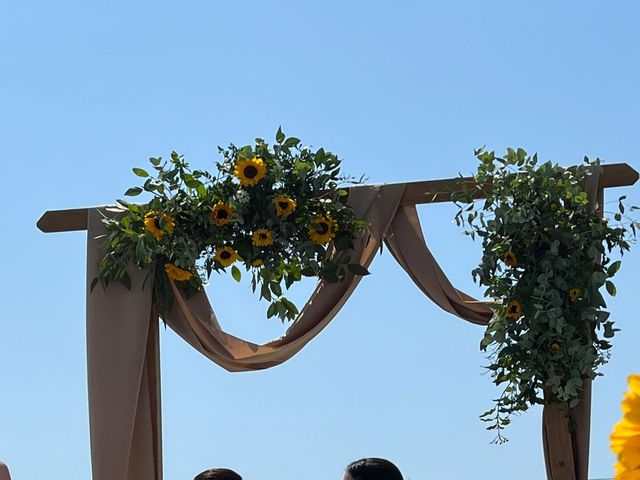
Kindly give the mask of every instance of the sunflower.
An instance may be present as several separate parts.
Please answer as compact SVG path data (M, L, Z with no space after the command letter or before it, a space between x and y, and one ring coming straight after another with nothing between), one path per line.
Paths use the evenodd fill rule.
M254 246L268 246L273 245L273 240L271 231L267 229L257 229L252 235L252 242Z
M575 302L579 299L580 295L581 292L579 288L573 288L569 290L568 295L571 301L571 302Z
M216 249L214 257L217 262L224 267L232 265L239 257L238 253L234 249L230 247L218 247Z
M258 258L259 259L256 259L251 262L251 266L256 268L262 266L264 263L262 259Z
M256 158L252 159L242 159L237 161L234 171L234 175L240 182L245 187L256 185L266 174L267 169L265 164L261 158Z
M278 195L274 200L275 207L277 216L282 217L286 216L292 213L295 209L297 205L295 200L290 198L285 195Z
M151 210L145 214L144 223L146 230L152 234L159 241L166 233L171 234L175 227L175 221L171 216L165 213L164 213Z
M190 279L193 275L191 272L180 268L173 264L169 263L163 265L166 273L169 278L176 281L185 281Z
M233 213L233 209L227 204L222 202L218 202L212 209L210 214L210 218L214 224L221 227L229 223L231 217Z
M505 316L508 318L515 319L519 318L523 312L521 303L515 300L511 300L508 304Z
M508 251L503 255L503 259L506 264L512 267L516 267L518 264L517 258L514 252L512 251Z
M335 236L338 226L336 221L330 217L325 215L318 215L311 220L310 225L308 229L308 233L312 241L313 241L317 244L328 244Z
M616 465L616 480L632 480L640 478L640 375L630 375L628 378L629 390L626 394L622 403L623 417L614 427L613 431L610 437L610 445L613 452L617 454L618 458Z

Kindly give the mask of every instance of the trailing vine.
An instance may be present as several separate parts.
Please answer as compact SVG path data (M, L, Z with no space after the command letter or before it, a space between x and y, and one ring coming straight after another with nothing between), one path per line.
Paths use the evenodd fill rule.
M585 157L583 165L567 169L551 162L539 163L536 155L530 156L522 149L509 149L503 158L483 149L474 152L480 163L474 178L477 186L453 197L460 209L455 216L457 224L466 228L465 234L482 239L482 260L472 273L475 282L485 288L485 296L498 301L480 345L482 351L488 352L488 369L494 384L501 388L492 408L480 415L489 430L496 430L496 443L507 441L502 432L509 423L512 414L526 411L532 405L560 402L571 408L576 405L584 381L600 375L599 368L609 360L612 339L617 331L606 307L602 289L613 297L617 291L612 279L621 266L621 261L611 259L612 251L621 254L630 249L630 242L635 236L638 223L626 216L623 196L619 198L617 210L611 219L603 216L598 205L590 203L585 187L587 179L602 169L600 160L592 161ZM474 203L473 198L485 197L483 203Z

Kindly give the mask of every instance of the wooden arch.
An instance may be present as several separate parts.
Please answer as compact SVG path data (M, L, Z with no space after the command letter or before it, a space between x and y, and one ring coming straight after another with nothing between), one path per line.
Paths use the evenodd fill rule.
M144 396L149 400L141 413L139 403L132 414L146 417L145 427L140 427L137 419L129 421L130 437L150 437L142 451L128 457L126 452L119 452L124 465L112 465L113 461L103 454L101 446L109 443L109 437L98 442L98 437L105 437L105 432L100 431L100 422L94 418L92 405L107 401L92 393L92 384L98 381L89 374L89 387L92 463L94 480L162 480L161 441L159 387L160 378L158 328L157 317L152 316L143 327L145 359L139 359L142 378L140 389L135 395ZM565 418L566 413L557 405L545 406L543 416L543 441L548 480L587 480L589 441L590 405L590 382L582 393L581 411L579 416L581 423L577 429L578 434L569 432ZM470 186L476 185L473 178L453 178L448 179L385 185L385 190L399 192L395 208L410 208L416 205L451 201L451 192L461 192L463 185ZM91 219L99 209L94 207L67 210L47 211L37 222L38 228L45 233L91 230ZM638 179L638 173L627 164L614 164L604 166L597 185L597 202L602 205L605 189L633 185ZM230 370L243 370L232 363L225 365L223 361L215 362ZM89 324L90 310L88 306L88 329L105 328L104 325L96 327ZM182 317L190 317L188 306L184 306ZM234 342L233 337L226 336L220 342ZM450 310L449 311L469 320L469 316ZM460 292L464 303L471 299ZM267 363L257 368L267 368L273 364ZM115 373L102 371L101 374L108 376ZM183 318L186 323L196 321L192 319ZM176 330L187 341L186 334ZM91 357L89 340L88 346L89 362ZM426 292L441 307L446 308ZM200 351L207 354L204 347ZM117 385L117 380L109 385ZM114 311L118 312L117 304Z

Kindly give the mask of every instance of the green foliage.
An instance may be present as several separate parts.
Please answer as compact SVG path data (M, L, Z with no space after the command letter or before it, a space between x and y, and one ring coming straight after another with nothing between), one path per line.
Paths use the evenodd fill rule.
M187 295L200 290L213 272L229 272L236 281L242 280L241 266L250 275L252 289L270 304L266 316L292 320L299 311L282 293L304 276L321 278L329 282L341 282L349 272L359 275L369 274L364 267L353 263L349 255L355 240L367 226L346 204L347 191L343 187L348 184L360 182L340 174L341 159L322 148L314 152L294 137L288 137L279 129L276 136L277 143L272 147L259 138L250 146L219 148L223 160L217 164L217 176L203 170L191 170L181 155L172 152L169 161L151 157L152 174L142 168L134 168L133 173L144 181L142 186L129 188L124 195L133 197L147 191L153 197L147 204L139 205L119 200L122 211L116 218L105 218L107 254L100 264L100 272L92 287L99 282L106 288L113 280L132 288L127 270L131 265L149 271L148 280L153 282L155 299L162 315L170 307L173 298L167 276L171 276ZM256 243L256 235L265 231L269 240L264 244Z
M539 164L536 155L530 156L522 149L508 149L506 156L501 157L481 149L475 152L480 164L474 177L477 186L453 197L460 209L455 218L458 225L466 228L465 234L482 239L483 254L481 262L472 272L474 280L486 289L484 294L498 302L480 345L482 350L489 352L490 363L487 367L493 381L501 390L494 407L480 416L497 434L496 443L507 441L500 431L509 424L511 414L525 411L532 405L559 401L573 407L585 379L595 379L599 368L609 359L610 340L618 330L610 319L601 290L604 285L610 295L616 295L616 288L611 279L622 265L620 261L612 262L609 256L614 249L621 254L628 250L638 224L632 220L626 225L613 225L590 203L584 188L588 177L601 169L600 161L585 158L584 165L567 169L550 162ZM618 221L624 219L625 211L621 196L614 218ZM487 198L480 208L472 202L477 197Z

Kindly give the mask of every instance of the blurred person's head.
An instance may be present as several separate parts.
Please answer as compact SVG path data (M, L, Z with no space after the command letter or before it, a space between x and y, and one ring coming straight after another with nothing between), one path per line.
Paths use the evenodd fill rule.
M207 470L197 475L193 480L242 480L241 476L232 470L224 468L216 468Z
M397 467L389 461L381 458L364 458L353 462L347 466L343 480L403 480L403 476Z

